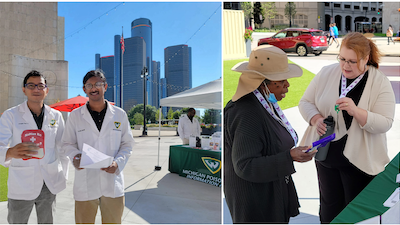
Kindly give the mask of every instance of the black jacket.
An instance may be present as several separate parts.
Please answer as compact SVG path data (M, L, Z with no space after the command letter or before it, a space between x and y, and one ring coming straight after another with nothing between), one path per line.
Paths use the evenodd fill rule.
M289 132L267 112L254 95L253 93L249 93L235 102L229 101L224 110L224 190L227 204L230 210L232 217L234 223L289 223L289 218L299 214L299 206L297 194L291 176L295 171L292 159L290 155L290 149L294 146L294 142Z

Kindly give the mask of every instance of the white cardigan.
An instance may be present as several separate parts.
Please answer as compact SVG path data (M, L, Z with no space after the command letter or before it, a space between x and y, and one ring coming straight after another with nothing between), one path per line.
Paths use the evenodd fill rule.
M336 100L339 98L339 88L341 77L341 70L339 64L335 64L325 67L314 77L304 94L299 104L299 110L305 120L310 123L312 117L317 114L321 114L324 118L332 114L336 122L335 130L336 136L335 141L341 139L346 133L348 136L344 151L344 156L355 166L366 173L371 175L375 175L383 171L386 164L390 161L387 154L387 148L386 133L391 127L393 122L395 111L395 96L390 82L383 73L373 66L369 66L367 82L357 107L364 109L368 112L367 122L363 127L353 118L351 126L347 131L342 112L336 113L334 108ZM319 138L314 126L309 126L306 131L300 145L310 145Z

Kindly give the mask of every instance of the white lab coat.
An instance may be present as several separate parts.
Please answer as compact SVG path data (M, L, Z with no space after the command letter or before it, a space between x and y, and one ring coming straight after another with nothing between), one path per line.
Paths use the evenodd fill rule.
M193 118L193 122L188 118L187 114L185 114L180 117L178 125L178 132L180 137L184 142L184 139L189 139L189 138L191 135L196 136L200 136L201 131L200 129L200 125L198 121L194 116Z
M89 169L75 170L75 179L73 189L74 199L77 201L85 201L97 199L102 196L114 198L124 196L124 183L123 170L131 154L134 145L134 141L126 112L120 108L112 105L107 102L107 108L100 133L86 105L72 111L67 121L66 126L62 140L62 148L66 155L70 157L71 162L76 154L82 153L83 144L85 143L105 154L114 157L114 161L118 164L118 170L113 174L108 173L99 169Z
M51 193L56 194L66 188L66 181L68 174L68 158L61 154L61 139L64 128L64 121L60 112L45 105L42 130L45 134L45 156L41 159L33 159L25 160L12 158L6 161L6 154L9 148L21 143L21 135L24 130L38 129L32 114L25 102L15 107L6 110L0 118L0 164L9 168L8 185L8 198L19 200L32 200L38 197L41 191L44 181Z

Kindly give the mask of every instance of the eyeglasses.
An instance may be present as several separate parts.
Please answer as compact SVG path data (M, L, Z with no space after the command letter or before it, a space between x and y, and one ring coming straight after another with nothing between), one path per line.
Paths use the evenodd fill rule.
M24 85L26 89L27 88L31 90L34 90L37 86L38 90L42 90L48 87L47 86L46 84L39 83L41 84L28 83Z
M89 83L88 83L84 85L85 89L89 90L93 88L93 85L93 84ZM104 84L104 82L97 82L96 84L95 82L94 86L97 88L101 88Z
M339 63L344 63L342 64L348 63L350 66L358 64L357 63L357 61L347 60L346 60L338 55L337 58L337 59Z

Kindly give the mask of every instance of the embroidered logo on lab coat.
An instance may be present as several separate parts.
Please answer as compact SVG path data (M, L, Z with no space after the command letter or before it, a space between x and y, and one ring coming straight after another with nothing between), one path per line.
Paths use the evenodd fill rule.
M50 125L53 126L56 124L56 120L54 119L53 118L50 122Z
M203 157L201 158L204 164L209 171L213 174L214 174L220 171L221 167L221 161L217 159L209 157Z
M118 129L120 127L121 123L119 122L114 122L115 127Z

